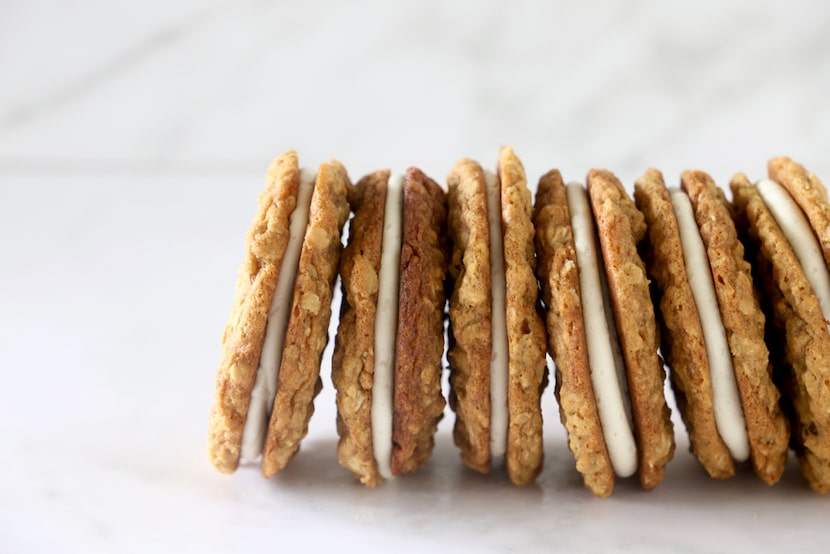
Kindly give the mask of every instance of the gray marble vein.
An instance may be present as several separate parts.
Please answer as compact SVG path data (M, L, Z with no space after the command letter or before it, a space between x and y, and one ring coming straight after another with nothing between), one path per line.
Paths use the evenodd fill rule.
M90 93L116 79L122 74L130 71L137 65L154 56L163 56L165 52L182 39L185 33L195 30L206 19L212 15L211 11L203 10L189 15L171 25L152 30L151 34L137 43L128 45L123 49L87 71L80 72L70 81L62 84L51 90L44 91L42 96L29 100L24 98L20 103L9 106L4 113L0 113L0 136L13 133L16 127L28 124L33 118L48 118L55 111L70 106L74 100Z
M577 179L591 166L605 165L630 181L651 164L674 174L691 165L710 170L722 180L739 168L758 174L769 156L788 152L819 172L829 169L823 155L827 134L830 45L826 32L830 11L824 2L796 2L783 9L752 2L705 2L682 6L650 1L569 3L434 2L401 5L379 2L293 4L242 2L206 10L194 5L175 17L136 17L142 32L132 34L128 14L117 21L134 38L88 65L83 58L60 60L61 41L84 42L83 26L56 30L51 48L62 63L78 64L79 72L51 81L40 53L38 71L3 71L10 58L0 54L0 74L14 75L14 85L0 95L0 167L68 167L124 164L148 168L211 165L261 170L274 154L292 146L313 163L333 156L342 158L356 174L381 166L418 164L441 177L461 155L493 161L499 144L512 143L536 176L555 164ZM85 25L107 25L96 3L78 3ZM107 37L89 33L93 51L108 51Z

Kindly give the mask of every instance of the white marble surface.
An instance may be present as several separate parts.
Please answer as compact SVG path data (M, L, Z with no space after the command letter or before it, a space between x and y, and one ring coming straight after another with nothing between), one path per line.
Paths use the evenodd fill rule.
M688 453L683 428L678 426L679 448L663 485L649 494L623 482L608 501L594 499L582 487L565 444L550 389L546 394L546 467L536 486L516 490L502 476L478 477L461 468L449 436L451 416L442 423L435 457L423 473L368 491L358 485L336 464L333 394L328 377L302 451L284 473L265 483L253 468L219 476L206 462L204 446L221 330L230 307L234 276L265 168L273 155L293 146L308 165L337 156L355 177L377 167L418 165L439 179L461 155L493 165L499 144L511 143L524 160L532 181L552 166L577 179L593 166L606 166L629 184L648 166L660 167L672 181L683 168L708 169L721 184L739 169L759 178L770 155L789 154L830 180L830 36L830 3L697 2L692 8L666 2L427 2L75 2L6 0L0 4L0 317L0 369L4 393L0 408L0 552L202 552L475 550L480 551L825 551L830 503L807 489L793 464L779 485L769 489L746 472L725 483L708 480Z

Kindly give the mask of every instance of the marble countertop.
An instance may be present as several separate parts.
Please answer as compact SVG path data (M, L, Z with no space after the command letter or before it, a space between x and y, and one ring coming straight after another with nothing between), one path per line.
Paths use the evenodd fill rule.
M688 452L683 425L676 419L679 446L664 483L649 494L624 481L609 500L596 500L580 485L550 389L545 394L545 470L534 487L512 488L500 472L485 478L463 470L451 440L449 410L439 429L435 456L422 473L366 491L336 464L334 395L325 365L325 386L303 448L288 469L268 482L248 467L231 476L216 474L205 458L205 440L221 331L230 306L243 240L269 160L293 147L307 166L336 156L355 178L375 168L416 165L439 180L462 155L494 166L499 145L511 144L525 163L531 183L553 166L577 180L592 167L610 168L629 186L649 165L663 170L670 183L687 167L707 170L723 185L736 170L761 178L768 158L786 153L830 180L830 3L801 1L773 11L759 2L589 2L336 2L84 1L7 0L0 7L0 238L4 286L0 288L0 373L4 390L0 416L0 553L101 552L418 551L625 551L650 552L825 551L829 500L809 491L793 461L780 484L769 489L747 471L724 483L708 479Z

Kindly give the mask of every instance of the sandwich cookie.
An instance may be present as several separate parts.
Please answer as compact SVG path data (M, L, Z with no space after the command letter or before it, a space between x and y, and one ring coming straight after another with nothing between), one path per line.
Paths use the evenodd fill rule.
M322 352L326 344L333 284L341 247L341 230L348 216L347 188L350 184L345 168L336 161L322 164L317 172L299 169L296 152L289 151L276 159L269 169L266 188L259 197L259 209L246 237L246 257L239 271L233 309L222 336L223 353L217 376L214 406L210 414L208 452L211 463L221 472L233 472L239 464L261 462L263 476L269 477L285 466L298 449L313 411L313 399L321 388L319 373Z
M591 264L590 272L577 266L576 246L568 201L568 193L558 170L552 170L542 177L538 186L534 211L535 241L538 258L538 272L547 313L546 317L548 349L555 361L555 394L559 404L560 418L568 433L569 447L575 457L577 470L582 474L585 486L597 496L606 497L612 493L614 482L614 471L604 436L593 386L581 296L580 275L593 279L596 287L599 277L593 233L586 233L584 228L591 220L584 221L580 233L581 246L593 254L593 262L583 260L584 265ZM635 463L633 434L630 428L630 416L623 406L623 399L618 394L605 405L606 409L614 402L617 413L608 424L609 428L616 423L624 428L617 436L623 444L620 448L627 454L629 467L623 472L627 474ZM606 359L605 371L613 386L619 388L614 361L607 361L612 354L610 340L604 352L595 354L595 358L601 356ZM578 192L572 195L580 201L579 210L582 216L588 215L587 200ZM595 334L603 324L592 326ZM585 233L589 241L585 244Z
M778 407L779 394L772 380L763 332L764 321L747 263L724 197L709 176L701 172L685 172L682 177L683 189L666 189L661 172L651 169L635 182L636 205L645 216L649 235L643 243L650 275L655 283L654 292L662 329L662 351L669 368L678 408L689 433L692 451L710 476L723 480L735 474L737 464L751 459L756 473L765 483L772 484L779 480L786 462L787 440L786 420Z
M521 162L509 146L500 150L497 174L485 171L475 162L463 159L448 174L449 232L452 249L449 271L451 286L449 317L450 406L456 413L454 440L459 447L463 463L480 473L489 473L494 461L503 457L510 480L519 486L532 482L541 470L543 460L541 394L546 382L543 322L537 311L538 287L533 271L535 266L531 212L532 201Z
M535 206L536 244L544 302L547 308L548 348L556 363L556 390L562 420L569 434L569 444L586 486L599 497L611 495L615 478L637 474L642 488L651 489L661 481L674 449L673 429L663 391L665 376L657 351L657 331L644 264L636 248L646 229L644 219L615 177L607 171L593 170L588 174L588 191L579 183L564 184L559 171L553 170L540 179Z
M752 185L744 174L738 174L731 180L737 225L744 230L748 250L754 250L756 275L762 290L768 320L767 335L775 365L775 379L784 397L782 404L791 421L791 444L798 455L803 473L812 488L823 493L830 490L830 335L827 328L830 317L830 278L825 260L830 236L830 206L825 189L819 180L789 158L776 158L769 162L769 178Z
M342 312L334 349L332 379L337 392L338 461L365 485L374 486L394 476L414 472L430 457L434 444L434 435L445 405L441 389L441 360L444 348L443 315L445 302L446 246L446 195L440 186L417 169L411 168L403 176L380 170L365 177L348 193L355 215L350 224L349 238L340 266L343 289Z

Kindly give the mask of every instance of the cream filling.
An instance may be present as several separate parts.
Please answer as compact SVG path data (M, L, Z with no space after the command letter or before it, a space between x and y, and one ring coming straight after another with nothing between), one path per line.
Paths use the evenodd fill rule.
M787 191L778 183L767 178L758 182L756 186L764 202L788 241L800 263L806 277L818 299L825 320L830 326L830 276L818 241L809 222L800 208Z
M491 306L491 340L492 346L490 362L490 457L503 456L506 451L508 424L509 420L507 402L508 376L508 342L506 326L506 283L503 236L501 223L501 187L497 176L489 171L484 171L486 191L490 245Z
M592 383L604 436L610 459L615 472L619 477L628 477L637 470L637 451L633 433L624 364L621 353L611 310L610 295L605 281L602 261L598 253L591 210L586 189L579 183L570 183L566 188L576 251L581 291L581 297Z
M282 357L284 339L292 302L294 285L301 251L309 218L309 210L317 172L311 169L303 168L300 173L300 180L296 206L289 219L289 237L268 316L265 336L242 437L240 463L255 463L261 454L276 392L279 369Z
M393 477L391 470L393 413L393 399L395 348L398 314L400 269L400 260L402 237L403 192L402 187L403 179L402 175L391 175L388 180L384 217L380 273L378 279L378 292L377 309L374 327L374 373L373 377L371 415L373 454L380 474L385 480Z
M677 219L685 268L694 300L701 322L710 371L716 427L720 436L736 461L746 461L750 454L750 446L740 397L735 376L732 357L721 316L708 257L694 215L690 200L685 192L675 189L670 192L671 203Z

